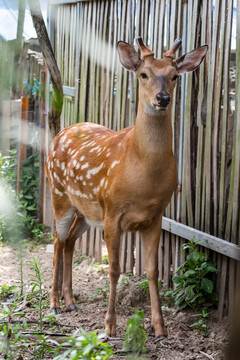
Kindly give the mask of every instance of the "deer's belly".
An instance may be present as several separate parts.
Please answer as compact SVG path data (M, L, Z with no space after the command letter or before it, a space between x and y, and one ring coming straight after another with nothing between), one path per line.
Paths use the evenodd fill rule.
M120 227L123 232L128 231L142 231L151 227L154 221L159 219L163 211L163 207L161 203L154 203L150 205L141 204L139 207L138 204L132 204L127 206L121 218L121 222Z

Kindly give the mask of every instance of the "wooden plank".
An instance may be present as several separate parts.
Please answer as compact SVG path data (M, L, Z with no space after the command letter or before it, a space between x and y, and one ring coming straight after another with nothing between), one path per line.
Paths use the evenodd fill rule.
M126 233L125 233L121 236L120 251L120 264L121 272L124 273L126 272L126 262L127 250L126 237Z
M170 236L171 236L169 232L164 232L163 236L164 240L164 268L163 279L165 284L166 284L168 288L170 284L170 261L169 256L170 258Z
M95 235L95 247L94 252L95 256L95 261L102 263L102 229L96 228Z
M77 238L77 239L75 243L75 248L74 246L75 250L80 251L82 251L82 244L83 246L82 241L82 237L81 237Z
M135 232L136 249L136 262L135 266L136 274L141 275L141 271L142 267L141 262L142 264L142 258L141 245L141 241L140 234L137 232L136 234Z
M159 279L163 280L163 261L164 257L163 250L163 233L162 231L160 238L160 240L158 252L158 267L159 275Z
M82 236L82 252L83 254L88 256L89 254L89 242L88 240L89 230L85 232Z
M240 99L240 70L239 66L236 66L236 89L235 100L236 98L235 108L234 129L233 133L234 135L232 153L231 176L229 196L226 225L225 236L229 237L230 235L232 241L240 245L240 240L239 236L240 232L239 206L240 180ZM237 32L236 55L236 64L240 64L240 22L237 20ZM237 2L237 19L239 19L240 13L240 2Z
M240 246L238 246L229 242L203 232L170 219L163 217L162 222L162 229L163 229L181 237L188 240L194 239L194 241L203 240L201 245L233 259L240 261Z
M134 247L133 234L129 232L127 234L127 254L126 267L126 271L129 271L133 272L134 264Z
M220 168L220 186L219 198L220 202L219 211L219 234L221 234L221 230L223 225L225 213L225 205L226 193L226 175L227 165L226 161L227 147L227 130L229 119L228 120L229 114L229 70L230 60L231 38L232 18L233 4L233 0L229 0L227 3L228 15L227 13L226 35L224 55L224 66L223 73L224 71L223 92L223 101L221 134L220 157L221 161Z
M219 276L221 280L220 283L219 293L218 310L218 316L219 320L222 320L224 316L224 306L226 298L225 299L226 293L225 295L227 276L227 269L228 261L227 257L224 256L222 259L222 262Z
M142 239L140 235L141 249L141 269L140 273L141 275L144 274L145 270L145 266L144 255L144 250L142 242Z
M163 29L165 28L165 6L166 8L165 0L162 0L160 3L160 11L159 24L160 24L158 33L159 33L158 37L159 39L158 56L161 58L163 54L164 42L164 33Z
M95 228L93 227L91 227L89 233L89 255L90 257L94 257L95 253L94 255L95 243Z
M215 111L213 131L212 149L213 153L213 166L212 170L213 182L213 192L214 210L213 208L214 216L214 234L220 237L220 232L218 229L221 227L217 224L223 223L221 217L223 213L219 208L219 202L220 204L220 209L223 198L219 195L219 183L218 154L219 140L220 122L220 118L219 114L220 110L220 103L222 92L223 61L224 57L225 49L225 28L226 20L225 22L226 12L226 0L223 0L221 8L221 25L218 30L219 32L221 27L222 36L221 37L221 42L219 45L220 37L220 33L218 36L218 43L217 47L218 57L218 61L216 65L216 71L217 75L215 78L215 100L214 107ZM219 218L218 213L220 216Z

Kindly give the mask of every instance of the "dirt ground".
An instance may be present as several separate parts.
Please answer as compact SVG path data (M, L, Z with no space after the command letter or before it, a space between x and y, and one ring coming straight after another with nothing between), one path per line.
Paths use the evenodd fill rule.
M136 277L132 280L123 280L127 276L121 275L118 288L117 307L117 339L109 339L115 350L120 350L122 345L127 321L135 312L130 307L141 308L145 313L145 327L149 335L147 346L149 352L142 358L147 359L176 360L202 360L206 359L215 360L219 360L224 359L225 348L228 341L228 334L226 322L218 322L216 311L211 314L208 326L211 331L209 336L198 335L188 327L197 320L192 317L193 311L187 310L177 313L175 307L168 307L169 299L162 297L163 312L166 326L169 334L168 338L157 343L154 342L154 335L151 330L150 309L150 301L148 295L143 295L142 291L136 282L140 279ZM74 330L80 327L89 332L99 328L100 333L104 331L104 320L107 308L108 288L108 265L94 265L87 259L82 260L79 253L75 253L74 257L73 278L73 287L75 294L76 302L79 309L77 312L65 312L63 303L62 309L62 313L59 319L61 326L66 326L71 325L71 329ZM18 268L18 261L16 253L11 248L5 247L0 247L0 286L5 285L19 285L19 280L20 276ZM46 246L41 249L27 252L24 257L24 282L27 289L30 270L27 264L27 260L32 260L32 257L38 258L42 260L43 276L46 279L52 275L52 253L46 253ZM36 319L36 315L31 308L26 305L25 312L27 321ZM126 355L117 352L110 359L127 359ZM50 289L51 281L45 281L45 287L47 291Z

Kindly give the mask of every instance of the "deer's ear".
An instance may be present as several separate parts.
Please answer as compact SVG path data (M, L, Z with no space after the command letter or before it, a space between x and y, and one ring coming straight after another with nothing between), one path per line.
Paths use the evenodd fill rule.
M201 63L206 55L208 49L208 45L204 45L190 52L185 54L175 60L175 62L177 69L180 74L183 73L189 72L195 70Z
M121 64L127 69L131 71L136 72L139 67L141 64L141 60L139 56L137 51L132 46L125 42L121 41L119 41L117 45L117 47Z

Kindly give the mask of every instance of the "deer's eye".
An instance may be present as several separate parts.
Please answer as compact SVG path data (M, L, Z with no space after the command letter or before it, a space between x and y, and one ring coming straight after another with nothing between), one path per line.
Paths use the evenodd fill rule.
M140 75L142 79L148 79L148 77L146 73L141 73Z
M174 78L173 76L172 81L176 81L177 80L179 76L178 75L174 75Z

